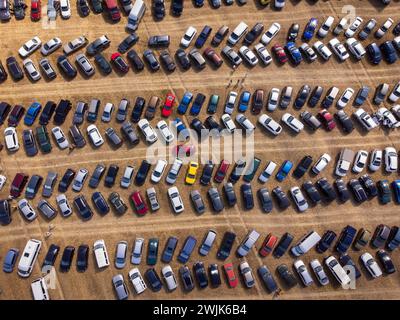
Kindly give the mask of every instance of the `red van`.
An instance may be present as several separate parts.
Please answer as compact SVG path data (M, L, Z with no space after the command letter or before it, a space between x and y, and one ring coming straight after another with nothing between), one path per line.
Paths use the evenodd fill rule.
M115 0L105 0L105 3L111 17L112 21L120 21L121 17L120 11L117 5L117 1Z
M21 194L27 182L29 176L24 174L25 173L17 173L12 182L10 190L10 195L15 198L19 197Z

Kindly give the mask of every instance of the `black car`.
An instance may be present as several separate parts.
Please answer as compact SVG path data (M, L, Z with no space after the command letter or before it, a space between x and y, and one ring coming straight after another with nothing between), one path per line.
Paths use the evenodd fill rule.
M122 144L122 140L118 135L112 127L106 129L105 134L107 138L111 144L114 148L120 147Z
M1 61L0 62L0 82L2 82L6 80L8 76L8 75Z
M200 179L200 183L203 185L207 185L210 183L215 165L210 161L204 165L202 173Z
M44 178L39 175L32 175L26 187L25 192L25 197L28 199L33 199L36 195L42 183L43 179Z
M118 47L118 51L122 54L126 52L134 45L138 42L139 38L136 34L137 33L133 33L128 36L120 43Z
M127 54L127 58L133 66L137 71L140 71L144 69L144 65L143 60L142 60L134 49L131 49Z
M143 55L144 59L147 63L152 71L156 71L160 69L160 65L159 62L151 49L148 49L144 51Z
M222 129L218 122L217 122L213 116L208 116L210 117L207 117L204 123L209 130L211 131L211 130L218 135L221 131Z
M75 146L79 148L81 148L85 146L86 145L86 141L78 126L74 125L70 127L69 132L70 135Z
M391 258L387 252L385 250L381 249L377 251L377 256L383 268L386 273L391 274L396 272L396 269Z
M374 182L371 177L367 174L365 174L359 178L359 180L363 187L366 191L369 197L374 197L378 195L378 190Z
M382 59L382 53L379 47L376 43L370 43L366 48L366 50L368 54L368 56L371 62L372 63L376 65L380 63Z
M190 109L190 113L191 115L195 115L197 116L199 114L206 99L205 95L201 93L197 93L192 105Z
M203 262L196 262L195 264L194 262L193 268L195 277L200 288L204 288L208 286L208 282L207 273Z
M300 27L299 24L295 23L293 23L290 27L288 31L287 41L295 41L297 39L299 32Z
M260 267L259 267L257 271L258 271L258 274L267 290L269 293L273 293L277 291L279 289L277 284L272 274L268 268L264 265Z
M337 179L334 183L334 184L336 188L339 200L344 203L345 202L349 200L350 196L350 194L347 187L345 181L344 183L343 179Z
M127 121L122 124L121 129L122 132L131 145L135 145L139 143L139 138L135 130L132 125L129 121Z
M207 136L208 136L206 133L206 128L202 122L197 118L194 118L191 122L191 126L196 132L198 136L198 139L201 140Z
M55 111L57 105L56 104L54 101L47 101L39 118L39 124L42 125L47 125L50 121Z
M65 172L62 178L59 183L58 188L58 192L63 193L65 193L68 189L74 178L76 173L75 171L69 168L65 171Z
M280 186L273 188L272 192L274 195L278 203L279 208L283 210L289 207L291 205L287 196L283 191Z
M302 184L304 190L307 195L311 200L313 204L317 204L321 202L321 196L317 189L311 181L307 181Z
M78 247L76 264L77 270L80 272L85 272L88 266L89 248L89 246L84 244Z
M244 207L245 210L249 210L253 208L254 206L254 200L251 185L250 183L245 183L241 185L241 190Z
M164 0L153 0L152 3L152 11L155 18L155 19L160 20L162 20L165 16L165 5Z
M162 50L160 53L160 59L163 65L168 72L172 72L176 69L176 65L174 61L168 51L169 50Z
M337 236L336 233L330 230L327 230L323 235L320 240L317 244L316 246L316 250L320 253L323 253L327 251L333 243L335 240Z
M344 110L339 110L335 115L342 128L345 133L350 133L353 131L354 127L353 123L350 117L346 114Z
M11 223L11 216L10 207L8 201L9 200L0 200L0 224L5 225L7 225Z
M387 225L381 224L377 226L373 235L371 239L371 246L374 248L383 248L385 244L386 241L388 240L391 230Z
M131 117L131 121L135 123L139 122L141 118L145 105L145 99L141 97L137 97L135 101L134 108L133 106Z
M105 177L104 184L106 187L110 188L114 185L115 181L117 175L119 170L119 166L115 165L110 165L108 168L107 173Z
M64 272L68 272L71 266L75 250L76 249L72 246L67 246L66 248L65 246L60 264L60 271Z
M263 212L268 213L272 211L273 207L273 205L271 197L267 189L265 188L260 188L257 193L258 194L258 198L260 202Z
M56 125L62 125L64 122L68 114L72 107L70 102L71 101L62 99L57 106L55 110L55 114L53 120Z
M16 127L21 119L25 112L25 108L23 106L19 105L15 105L11 111L8 118L8 126L11 126Z
M127 73L129 70L129 66L120 53L117 52L117 53L112 54L111 59L112 64L116 67L119 72L123 73Z
M312 92L308 101L308 105L311 107L315 107L318 103L322 95L323 91L323 87L319 86L316 86Z
M65 55L62 55L57 58L57 63L58 65L65 75L66 76L70 79L76 77L77 73L77 71L75 67L73 66Z
M391 192L389 182L388 180L380 180L377 182L378 196L379 200L381 204L386 204L390 202L391 202L392 195Z
M280 276L287 288L287 289L291 289L292 288L298 284L297 278L294 275L285 264L282 264L277 267L277 268L278 275Z
M236 161L234 166L231 172L229 177L229 181L232 183L236 183L243 175L245 171L246 167L246 161L243 159L238 159L240 160Z
M391 41L386 41L380 45L380 48L383 54L383 56L387 63L392 64L397 61L398 57L396 50L393 45Z
M313 161L312 157L308 155L304 157L303 158L299 163L293 172L293 176L298 179L300 179L307 171L310 167Z
M192 291L194 288L194 283L192 275L190 269L186 265L179 268L179 272L183 285L185 291L188 292Z
M108 199L111 204L116 212L121 215L125 213L128 209L127 205L124 203L120 196L117 192L112 192L109 196L109 198Z
M42 269L46 266L54 266L55 262L60 250L60 247L54 244L51 244L47 252L44 260L42 264ZM45 270L48 272L50 272L50 270Z
M176 51L175 56L176 58L183 70L187 70L191 67L191 63L189 58L185 51L182 49L180 48Z
M90 11L90 9L87 0L77 0L77 5L78 11L82 17L87 17L89 15Z
M33 135L33 131L31 129L27 129L23 131L22 138L25 151L28 157L29 156L34 156L38 153L38 149Z
M361 273L354 261L351 258L348 254L344 254L339 257L339 263L343 266L341 267L346 267L354 269L356 279L359 279L357 278L361 277Z
M303 85L298 92L293 105L295 109L301 109L304 105L307 99L311 89L310 86L306 85Z
M92 217L93 213L86 200L84 196L82 195L80 195L74 198L74 204L77 210L77 211L83 220L88 220Z
M246 35L244 39L244 43L249 46L250 45L260 36L264 29L264 25L258 21Z
M224 184L223 189L225 197L229 206L233 206L237 203L237 199L236 194L233 187L232 183L228 183L230 182Z
M6 120L9 113L11 109L11 105L9 103L5 102L1 102L0 105L0 125L4 123L5 119Z
M396 24L392 31L395 36L399 36L400 34L400 22Z
M349 183L349 187L350 187L352 191L356 201L360 203L365 202L368 198L366 192L357 179L351 179Z
M288 249L294 238L290 233L286 232L280 239L273 251L273 255L275 258L279 258L283 256Z
M14 81L18 81L22 79L24 76L24 74L20 66L15 58L11 56L6 59L6 65L9 72Z
M149 268L144 274L144 276L147 281L149 285L149 286L153 292L157 292L161 290L162 288L162 284L161 280L159 276L154 268Z
M328 181L326 178L322 178L317 181L317 184L321 191L327 201L332 201L336 199L336 194L333 187Z
M172 0L171 3L171 10L174 16L180 16L182 14L183 8L183 0Z
M149 172L151 165L147 160L143 160L139 168L135 177L135 184L138 186L142 186L144 183Z
M94 60L97 66L98 66L102 73L106 75L111 73L112 72L112 68L110 63L107 60L101 53L97 53L94 58Z
M155 36L151 36L148 41L148 46L151 47L168 47L170 43L170 36L168 35L157 35Z
M104 165L100 164L98 164L95 169L89 181L89 186L92 188L97 188L101 179L105 172L106 167Z
M92 201L96 209L99 213L103 215L107 214L110 210L110 208L107 202L101 192L94 192L92 195Z
M212 287L215 288L219 287L221 284L221 278L218 266L217 264L210 264L208 269L209 273L209 277L210 281Z
M227 231L224 235L218 251L217 254L217 258L221 260L224 260L228 258L231 252L231 250L236 238L236 234L232 232Z

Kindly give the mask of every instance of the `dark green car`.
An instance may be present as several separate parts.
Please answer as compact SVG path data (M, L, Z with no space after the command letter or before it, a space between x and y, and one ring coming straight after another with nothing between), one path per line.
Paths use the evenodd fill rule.
M102 1L100 0L92 0L91 3L93 12L97 14L103 12Z
M38 142L39 147L42 152L44 153L48 153L50 152L52 148L46 126L40 126L36 128L36 135Z
M151 238L149 241L148 247L147 260L147 264L150 265L155 265L157 262L158 251L159 241L157 238Z

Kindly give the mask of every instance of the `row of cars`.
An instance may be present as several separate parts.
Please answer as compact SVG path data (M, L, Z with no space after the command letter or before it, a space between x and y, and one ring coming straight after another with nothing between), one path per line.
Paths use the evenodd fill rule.
M272 255L275 259L279 259L289 251L291 256L297 258L293 265L296 272L305 287L312 285L314 281L305 264L299 257L315 248L317 253L324 254L335 244L333 250L338 254L339 260L333 254L324 259L325 266L332 274L333 278L344 287L362 276L360 270L347 252L352 246L355 251L363 250L368 246L378 250L376 254L381 266L377 262L371 254L365 251L359 258L371 278L379 278L383 273L392 274L397 271L390 255L400 244L400 229L396 226L391 227L382 224L377 226L373 234L367 229L362 228L358 230L348 224L341 232L339 236L332 230L326 230L322 236L312 229L293 244L294 236L288 232L284 233L280 239L272 233L267 234L261 245L255 245L262 235L253 229L244 237L235 251L237 257L241 259L239 270L246 288L252 288L256 283L248 262L244 259L255 248L262 259ZM152 291L157 292L164 286L154 266L158 263L160 243L159 238L152 238L148 240L146 257L144 257L145 239L137 236L133 243L130 255L128 251L129 244L126 240L120 241L116 244L114 264L116 269L123 269L129 264L136 265L128 274L137 295L141 293L147 288L146 281ZM185 291L190 292L195 288L193 277L187 265L197 246L197 238L189 234L178 251L179 238L172 236L168 237L160 257L161 263L168 264L161 269L168 292L178 288L178 283L170 265L176 253L176 260L183 265L178 271ZM2 270L7 273L13 273L16 264L19 276L26 278L30 276L41 249L41 241L32 238L27 243L19 259L19 249L11 248L5 256ZM208 275L203 262L198 261L193 264L194 277L202 289L210 285L215 288L222 284L218 263L211 264L208 269ZM109 267L111 263L105 241L101 239L94 242L93 251L97 269L103 269ZM237 236L234 232L226 231L220 243L216 256L218 260L224 261L230 257ZM300 283L285 263L277 266L277 273L285 288L289 289ZM199 256L206 257L211 252L217 238L217 232L209 229L198 246ZM261 266L257 271L268 292L274 293L279 287L273 275L266 266ZM90 250L88 245L82 243L77 250L76 267L79 272L87 271ZM323 286L330 284L330 278L317 258L309 262L318 283ZM72 266L75 253L75 246L66 246L63 251L59 267L60 272L68 272ZM51 244L42 263L42 270L49 270L54 267L61 248L55 244ZM121 274L112 279L118 298L127 298L128 292ZM234 288L238 283L233 264L229 262L223 266L229 287ZM144 274L145 282L137 266L144 262L150 267ZM37 280L32 285L35 299L35 288ZM48 290L37 290L44 293L48 297Z

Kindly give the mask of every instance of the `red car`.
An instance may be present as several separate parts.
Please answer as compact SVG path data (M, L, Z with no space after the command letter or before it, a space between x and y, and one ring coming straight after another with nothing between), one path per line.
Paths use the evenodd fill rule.
M175 147L174 146L173 153L174 156L179 158L184 157L191 157L195 152L195 146L193 145L179 145Z
M144 215L147 213L148 209L148 208L142 197L139 192L140 191L136 191L132 193L131 198L132 201L138 214L140 215Z
M164 117L168 117L171 115L173 106L174 105L175 97L172 93L168 93L165 99L164 105L162 109L162 116Z
M260 247L259 254L263 257L265 257L271 253L278 239L278 238L270 233L270 234L267 235L263 243L261 249Z
M275 44L272 48L272 50L275 54L280 63L283 64L287 62L288 60L288 58L282 46L278 44Z
M235 288L238 284L238 279L235 274L234 272L233 265L232 263L228 263L224 265L224 269L229 285L231 288Z
M31 3L31 20L36 21L40 20L41 18L41 0L32 0Z
M17 173L12 182L10 190L10 195L14 198L16 198L20 196L28 180L29 176L24 174L25 173Z
M129 66L125 60L123 58L119 52L116 52L111 55L111 61L116 67L119 71L123 73L127 73L129 70Z
M214 177L215 182L220 183L224 180L225 177L227 172L230 165L228 161L224 160L222 160L216 173Z
M332 115L325 109L322 109L318 114L321 121L327 130L329 131L333 130L336 126L336 124Z

